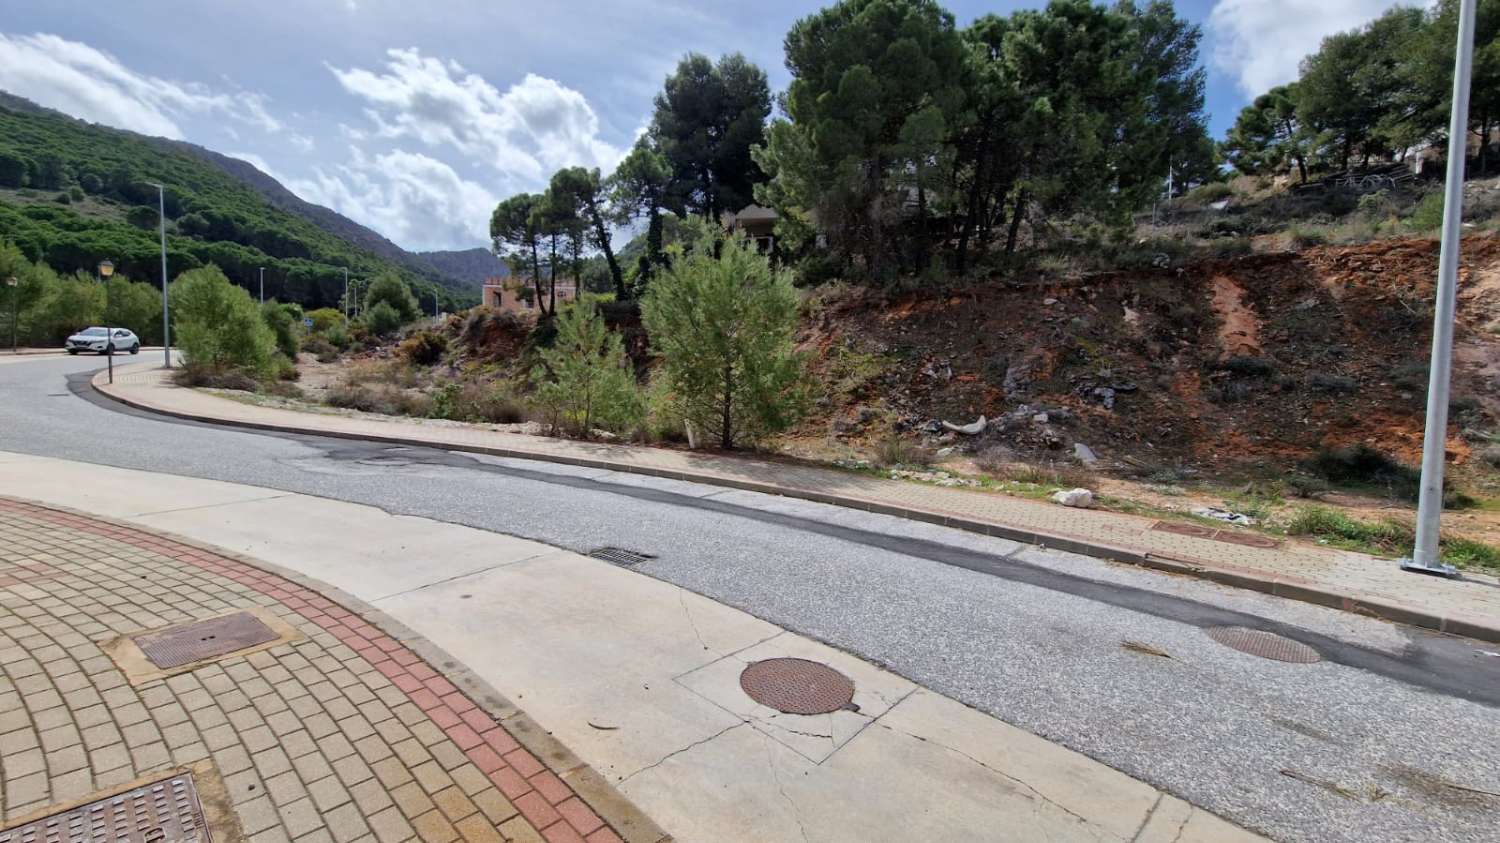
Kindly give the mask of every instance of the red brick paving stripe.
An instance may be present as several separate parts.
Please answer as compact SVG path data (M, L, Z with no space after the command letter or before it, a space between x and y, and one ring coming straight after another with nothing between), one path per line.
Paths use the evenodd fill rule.
M0 511L9 511L138 547L194 566L242 584L282 603L353 649L381 672L437 725L551 843L622 843L620 839L562 780L544 766L499 723L477 706L466 694L400 642L328 598L297 583L245 563L146 532L95 521L35 505L0 499Z

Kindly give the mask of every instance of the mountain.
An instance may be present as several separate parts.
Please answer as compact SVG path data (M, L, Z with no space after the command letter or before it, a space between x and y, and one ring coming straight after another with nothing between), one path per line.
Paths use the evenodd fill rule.
M156 280L159 270L155 182L165 186L169 270L172 274L213 262L235 281L250 288L265 267L267 294L313 307L336 306L342 294L345 270L354 281L393 270L423 298L437 294L449 308L466 307L478 299L477 285L449 274L368 229L327 208L305 202L253 165L197 146L88 123L0 92L0 240L14 241L32 260L42 259L60 271L91 270L100 260L109 259L129 277Z
M416 253L418 257L445 274L472 284L481 285L488 279L494 277L508 277L509 269L506 263L484 248L474 248L465 250L442 250Z

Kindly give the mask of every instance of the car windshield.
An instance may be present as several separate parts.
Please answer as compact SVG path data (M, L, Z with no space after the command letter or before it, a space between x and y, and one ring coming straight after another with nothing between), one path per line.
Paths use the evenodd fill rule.
M103 336L107 334L107 330L102 327L90 327L80 332L80 336Z

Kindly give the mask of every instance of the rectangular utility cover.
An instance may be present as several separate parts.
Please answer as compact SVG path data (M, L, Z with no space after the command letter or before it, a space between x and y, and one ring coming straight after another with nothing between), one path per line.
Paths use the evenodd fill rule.
M200 621L156 632L145 633L133 639L147 658L158 668L167 669L220 656L275 640L279 635L258 618L248 612L238 613Z
M72 843L77 840L95 843L210 843L211 839L191 774L184 773L144 785L116 795L107 797L0 832L0 843Z

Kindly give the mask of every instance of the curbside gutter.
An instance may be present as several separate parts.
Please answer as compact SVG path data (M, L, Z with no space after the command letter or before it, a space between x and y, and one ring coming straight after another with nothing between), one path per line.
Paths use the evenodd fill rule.
M1352 590L1340 590L1315 581L1292 576L1270 576L1261 571L1188 557L1175 557L1115 546L1081 537L1023 529L956 516L939 511L897 506L852 495L834 494L701 473L677 471L587 457L577 457L509 448L455 443L442 443L406 437L336 431L296 425L232 420L201 413L189 413L157 406L128 396L103 380L102 371L89 381L95 392L119 403L152 414L232 428L259 430L415 447L432 448L644 475L798 499L912 520L1185 576L1443 633L1500 644L1500 619L1450 616L1369 597Z

